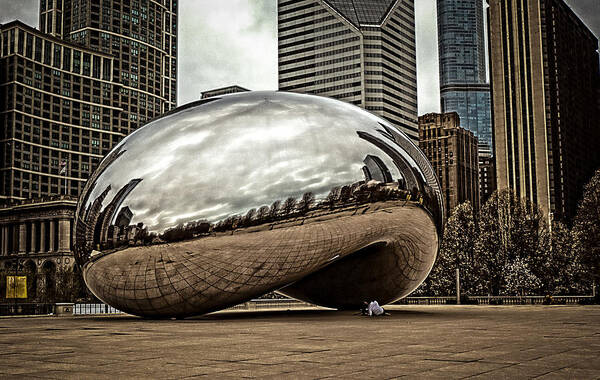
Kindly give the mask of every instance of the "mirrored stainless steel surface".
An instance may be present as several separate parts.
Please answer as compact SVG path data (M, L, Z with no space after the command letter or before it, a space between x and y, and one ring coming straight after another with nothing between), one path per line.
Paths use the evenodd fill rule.
M122 310L147 316L186 316L217 310L274 290L327 306L351 307L370 297L388 303L411 292L424 280L434 262L444 216L440 187L427 159L408 137L384 120L353 105L324 97L277 92L249 92L208 99L178 108L125 138L102 162L85 187L76 212L75 231L76 258L83 267L87 285L100 299Z

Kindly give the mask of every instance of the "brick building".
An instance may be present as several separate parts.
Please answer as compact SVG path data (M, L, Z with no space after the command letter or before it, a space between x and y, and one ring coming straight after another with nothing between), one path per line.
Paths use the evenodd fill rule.
M453 208L466 201L470 201L476 213L479 208L479 194L478 141L472 132L460 127L460 118L456 112L442 114L430 113L419 117L419 145L421 149L429 159L439 179L444 197L447 214L449 217Z

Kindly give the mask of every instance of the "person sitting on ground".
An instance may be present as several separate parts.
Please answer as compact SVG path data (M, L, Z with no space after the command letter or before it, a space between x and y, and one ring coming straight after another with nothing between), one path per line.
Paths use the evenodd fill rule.
M379 305L377 301L373 301L368 304L366 311L364 315L373 316L380 316L385 314L385 310ZM366 302L363 303L366 304Z

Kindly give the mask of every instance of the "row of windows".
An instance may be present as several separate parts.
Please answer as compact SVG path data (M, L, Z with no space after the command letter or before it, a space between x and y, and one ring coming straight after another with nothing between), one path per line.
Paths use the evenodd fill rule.
M368 61L364 63L368 67L380 67L384 69L381 74L392 81L398 82L404 86L411 90L416 94L417 90L415 83L415 78L406 75L393 67L386 64L387 63L375 62L370 62ZM406 78L408 82L403 81L398 78L398 76ZM396 75L391 75L384 70L388 70Z
M287 85L289 86L282 85L281 88L289 91L294 90L301 88L314 86L318 86L323 84L346 80L356 78L361 76L361 72L357 72L355 73L342 75L334 77L316 80L315 81L305 82L293 85ZM314 91L321 91L319 89Z
M312 63L305 65L297 67L281 70L280 68L279 75L283 75L289 73L299 71L309 70L316 67L322 67L338 63L346 62L355 60L359 60L361 56L360 55L354 55L337 58L316 63Z
M279 49L284 49L289 47L302 45L317 41L349 34L353 32L347 28L342 30L322 35L313 36L305 39L279 45Z
M278 56L281 58L289 56L303 53L311 51L314 51L331 47L348 43L359 41L360 37L355 36L353 37L347 38L339 40L321 44L302 48L285 52L279 52Z
M345 25L339 22L335 23L329 24L322 26L303 30L298 32L283 36L281 36L281 30L278 38L279 42L289 39L316 33L327 30L334 29ZM319 21L316 20L309 25L318 25Z
M294 29L301 28L308 26L316 25L322 23L335 19L334 15L328 15L321 18L303 22L299 23L294 23L290 25L286 26L281 26L282 23L287 22L294 21L303 18L307 18L311 16L316 16L320 14L327 13L326 9L321 9L314 12L311 12L297 16L284 20L279 20L278 32L281 33Z
M298 75L291 77L280 79L280 83L290 82L293 81L310 77L314 77L318 76L323 75L339 72L355 69L359 69L361 66L360 62L356 64L348 65L344 66L340 66L329 69L317 71L316 72Z
M280 22L288 22L302 17L295 16L284 19L281 17L283 16L290 13L296 12L314 7L317 4L311 3L309 1L309 3L299 6L283 10L281 5L279 7L278 13L280 20ZM303 16L305 15L300 15Z
M18 141L12 140L14 147L13 153L16 160L25 161L31 165L35 164L44 167L48 166L59 169L60 167L58 162L65 160L71 169L76 169L89 170L90 166L93 167L98 164L100 158L88 155L61 151L52 147L44 148L28 143L22 143ZM98 142L98 138L92 141Z
M2 55L19 54L24 56L37 62L70 72L92 77L99 79L110 80L112 69L112 60L108 58L74 49L28 33L23 30L15 28L8 31L3 32ZM16 33L17 43L16 50L14 45Z
M315 95L316 94L322 94L327 92L334 91L356 87L360 87L361 86L361 82L354 82L352 83L347 83L329 87L314 90Z
M360 45L354 45L352 46L338 49L322 52L316 54L304 56L305 57L296 58L285 61L279 61L279 67L300 62L311 61L317 58L321 58L325 57L338 55L349 52L360 50Z
M413 69L401 63L399 60L400 59L404 59L400 56L397 56L399 59L393 59L395 58L390 57L386 54L378 53L365 53L365 57L370 58L382 58L387 61L392 62L397 66L398 66L414 75L411 76L401 72L399 70L395 70L397 74L409 80L414 80L416 76L416 71ZM376 65L371 65L374 66Z
M386 25L385 29L384 27L384 33L387 28L388 28L393 31L399 35L404 37L414 45L415 43L414 28L411 30L412 34L408 34L403 30L407 27L402 25L397 21L393 18L391 18Z

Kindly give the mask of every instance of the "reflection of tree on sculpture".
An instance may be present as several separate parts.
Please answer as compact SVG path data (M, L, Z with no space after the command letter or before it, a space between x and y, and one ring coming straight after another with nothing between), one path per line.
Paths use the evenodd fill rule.
M339 187L335 187L330 190L330 191L326 198L323 200L322 205L331 209L333 209L338 198L339 197L340 189Z
M128 226L115 225L110 227L119 228L120 233L118 240L108 246L111 241L104 243L106 248L117 248L132 245L145 245L179 241L208 236L212 232L223 232L255 226L297 216L306 216L312 210L335 209L339 207L343 208L353 204L357 206L368 203L381 202L390 200L407 199L404 205L412 198L406 190L401 190L399 182L385 183L374 180L366 181L360 181L341 187L337 186L332 188L323 200L315 206L315 195L311 192L305 192L300 200L290 197L283 202L279 200L273 202L270 207L265 205L248 210L244 216L233 215L215 223L211 223L205 220L198 220L180 224L163 232L159 235L149 232L142 222L135 226ZM121 210L128 210L127 207ZM120 220L125 218L116 218Z
M257 212L256 217L257 224L260 224L264 222L269 221L269 207L265 205L259 208Z
M241 226L244 227L248 227L252 225L253 224L253 220L256 213L256 209L254 208L253 208L249 210L243 218L241 222Z
M345 203L349 200L352 195L351 189L350 186L346 185L342 187L339 194L339 201L343 203Z
M273 202L269 209L269 216L270 220L276 220L279 212L280 210L281 201L277 200Z
M208 235L210 228L210 223L205 220L200 220L182 224L170 229L168 229L160 235L160 239L165 242L179 241ZM152 241L156 236L152 234L148 234L142 223L138 224L139 230L138 228L139 239L143 241ZM138 239L138 235L136 235L136 240Z
M291 197L288 197L284 202L281 208L281 209L283 216L288 216L292 214L296 206L296 202L295 198Z
M314 194L311 192L307 192L305 193L304 193L301 199L298 203L297 208L301 215L305 215L309 210L315 199Z

